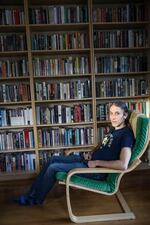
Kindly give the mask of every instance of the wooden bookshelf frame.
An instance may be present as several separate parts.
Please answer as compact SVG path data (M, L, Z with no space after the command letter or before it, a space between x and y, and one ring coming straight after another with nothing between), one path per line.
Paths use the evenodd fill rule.
M23 152L34 152L36 156L35 167L35 171L30 173L28 172L16 172L8 173L4 172L0 179L0 180L11 179L30 178L40 171L40 151L46 151L61 150L65 152L65 150L75 149L77 151L81 148L87 150L97 145L98 135L98 128L109 125L109 121L97 121L96 108L97 104L102 103L107 103L118 99L128 101L147 101L150 109L150 107L150 44L150 17L148 13L147 17L145 21L117 22L93 22L93 7L95 3L102 6L119 5L126 4L129 0L117 1L119 0L101 2L94 0L84 0L76 1L73 3L69 0L62 1L62 0L53 1L41 0L36 1L34 0L25 0L21 1L17 0L2 0L0 4L0 10L3 6L12 7L23 7L25 15L25 24L0 24L1 33L18 32L24 32L26 36L27 50L21 51L16 51L0 52L0 61L2 57L7 58L11 56L15 58L27 57L28 61L29 76L27 77L8 78L0 79L0 83L21 82L30 82L31 101L19 102L0 102L0 108L5 107L24 107L31 106L32 109L33 125L18 127L19 126L9 127L1 127L1 131L15 129L26 128L33 129L35 147L30 149L25 149L5 151L0 151L0 154ZM63 124L52 124L36 125L36 106L41 105L43 106L53 104L65 104L66 102L71 105L79 103L90 103L92 106L92 120L88 122L84 122ZM88 12L88 21L79 23L47 24L30 24L29 17L29 10L30 6L34 7L45 6L49 4L55 6L62 5L67 6L82 4L87 6ZM35 83L45 81L49 82L59 80L65 81L73 79L71 80L80 79L90 79L92 88L91 92L92 96L88 98L80 99L62 99L36 100L35 91ZM90 70L88 73L82 74L70 74L59 76L34 76L33 69L33 57L50 57L54 58L58 57L81 56L85 55L89 58ZM32 32L70 32L75 31L86 31L88 36L89 44L89 48L73 49L51 50L32 50L31 41L31 36ZM72 146L56 146L46 147L48 146L39 147L38 138L38 129L44 127L54 128L69 127L89 127L93 128L93 144L89 144ZM93 34L94 30L107 30L130 29L139 29L143 27L148 33L147 47L136 48L138 47L130 48L94 48L94 41ZM121 54L138 54L138 53L147 55L147 70L138 72L100 73L95 73L95 64L94 59L96 55ZM122 77L123 78L133 77L136 79L140 77L148 80L148 93L144 95L133 96L107 97L96 97L96 83L97 79L111 79L115 77L117 79ZM149 13L150 11L150 4L148 0L144 2ZM150 118L150 111L149 109L148 115ZM136 2L141 2L143 1L133 1Z

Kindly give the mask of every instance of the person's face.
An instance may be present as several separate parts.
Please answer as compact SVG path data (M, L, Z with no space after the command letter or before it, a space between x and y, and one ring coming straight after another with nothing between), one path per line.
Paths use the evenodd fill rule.
M109 117L110 115L110 120L112 125L115 129L119 129L123 127L124 127L125 123L126 116L127 116L121 108L114 105L113 104L110 108Z

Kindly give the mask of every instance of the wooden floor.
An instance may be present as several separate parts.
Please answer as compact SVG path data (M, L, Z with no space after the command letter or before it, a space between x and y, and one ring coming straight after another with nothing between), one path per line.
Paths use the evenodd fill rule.
M42 206L19 206L9 200L13 198L13 197L23 193L28 189L31 183L31 180L26 180L22 181L0 182L0 225L52 225L50 224L59 225L67 225L74 224L69 220L68 215L66 204L65 194L65 190L63 186L57 185L48 196L45 202ZM135 220L107 222L102 222L88 223L91 225L101 224L102 225L150 225L150 170L145 170L143 171L135 171L127 175L122 179L121 186L121 190L129 205L132 210L136 216ZM74 210L78 214L87 215L91 213L95 214L98 213L109 213L114 212L121 211L117 201L114 197L109 197L74 189L70 192L72 192L72 199Z

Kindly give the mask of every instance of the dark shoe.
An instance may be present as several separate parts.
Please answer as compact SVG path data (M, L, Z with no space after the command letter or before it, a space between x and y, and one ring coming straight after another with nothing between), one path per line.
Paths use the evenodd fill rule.
M14 199L13 202L18 203L20 205L25 205L23 206L31 205L35 205L34 200L31 198L27 196L23 195L21 196L20 196Z

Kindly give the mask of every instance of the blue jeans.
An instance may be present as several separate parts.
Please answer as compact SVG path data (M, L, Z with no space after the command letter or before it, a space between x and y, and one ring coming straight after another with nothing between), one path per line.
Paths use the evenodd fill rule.
M51 189L54 185L56 181L56 173L59 172L67 172L75 168L86 168L88 167L86 161L84 161L82 156L78 155L71 155L67 156L53 156L46 164L41 171L32 185L28 195L34 199L39 203L42 204L47 194ZM81 174L81 176L87 177L95 179L100 179L103 178L97 175L99 174Z

